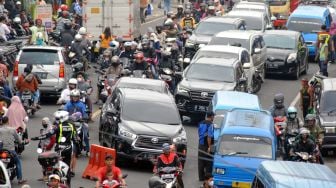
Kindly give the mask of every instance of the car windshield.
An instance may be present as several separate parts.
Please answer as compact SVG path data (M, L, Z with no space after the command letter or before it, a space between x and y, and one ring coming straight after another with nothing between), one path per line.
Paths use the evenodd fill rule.
M216 65L214 64L209 64L195 63L191 65L186 74L186 79L191 79L204 80L211 81L226 82L233 83L234 81L234 71L233 67Z
M223 23L215 22L208 22L204 21L199 24L195 30L195 34L206 35L213 35L219 32L235 29L236 29L234 24Z
M262 19L258 17L247 16L239 15L237 16L232 16L230 17L235 17L240 18L244 20L246 24L246 30L255 30L260 31L264 29L263 26Z
M263 158L268 159L272 159L272 143L271 139L264 137L240 135L225 135L221 137L221 139L219 145L218 153L221 155L232 155L246 157Z
M322 24L323 24L321 20L320 19L306 18L302 18L292 17L288 22L288 23L287 27L289 31L290 30L307 33L315 32L319 32L321 29Z
M328 113L334 111L332 112L336 112L336 99L335 101L336 95L336 91L326 91L324 92L323 93L321 97L319 112L320 110L320 113Z
M126 82L119 82L118 86L116 87L121 88L125 88L140 89L151 90L159 92L164 92L165 90L161 86L157 85L152 85L136 83Z
M161 124L178 125L182 122L180 122L180 117L176 108L174 105L170 103L152 102L137 100L125 100L124 103L122 110L122 119L129 121L144 122ZM141 110L141 109L145 109L146 110Z
M58 62L60 61L56 50L37 49L24 49L20 56L19 63L26 64L37 64L48 65L52 65L56 62Z
M296 43L295 36L281 35L271 34L267 34L263 36L267 47L269 48L286 49L295 49Z
M287 5L285 4L290 1L286 0L268 0L267 3L271 6L282 6Z
M206 57L212 58L225 59L239 59L238 53L221 52L207 51L199 51L196 56L195 59L195 60Z
M213 37L211 41L210 40L209 45L228 45L242 47L247 49L248 51L250 48L250 43L248 39L233 38L221 37Z

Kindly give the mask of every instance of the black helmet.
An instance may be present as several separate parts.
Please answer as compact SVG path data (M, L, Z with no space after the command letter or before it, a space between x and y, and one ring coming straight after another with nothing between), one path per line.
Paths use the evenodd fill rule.
M64 29L71 29L72 25L71 21L69 20L68 20L64 22Z
M163 26L159 25L156 26L156 31L162 31L163 30Z
M274 105L278 108L282 108L283 107L284 99L284 95L281 93L279 93L275 95L274 98Z

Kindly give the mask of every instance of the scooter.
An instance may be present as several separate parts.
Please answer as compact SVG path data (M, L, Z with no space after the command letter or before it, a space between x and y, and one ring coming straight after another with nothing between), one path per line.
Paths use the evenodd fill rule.
M16 171L17 168L16 165L14 158L14 157L10 152L10 151L3 148L3 143L4 142L0 141L0 159L4 164L7 170L8 175L11 181L17 176Z
M30 91L27 90L22 92L21 99L23 106L25 110L29 117L30 116L31 116L35 114L36 110L37 109L33 107L34 102L33 101L33 93Z
M166 167L158 169L159 180L158 178L154 177L149 180L149 184L151 185L155 185L167 188L171 188L175 187L176 188L180 187L177 180L177 176L181 173L183 172L178 169L179 168L173 167Z

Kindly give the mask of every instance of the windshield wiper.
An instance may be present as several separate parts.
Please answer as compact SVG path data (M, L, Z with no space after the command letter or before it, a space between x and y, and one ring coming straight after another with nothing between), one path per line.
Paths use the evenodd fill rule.
M224 156L229 156L242 155L246 155L249 153L247 152L230 152L232 153L224 154Z

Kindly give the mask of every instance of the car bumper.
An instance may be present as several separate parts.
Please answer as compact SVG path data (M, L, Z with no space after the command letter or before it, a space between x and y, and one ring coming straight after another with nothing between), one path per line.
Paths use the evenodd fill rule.
M184 114L184 115L193 114L205 114L208 110L209 102L211 101L195 101L191 100L191 98L185 95L176 94L175 96L175 100L177 105L177 107L181 115Z
M266 73L269 74L292 74L296 72L297 63L284 64L278 65L280 64L269 62L267 62L266 65Z
M278 19L274 21L273 24L274 27L281 27L286 25L287 20L285 19Z

